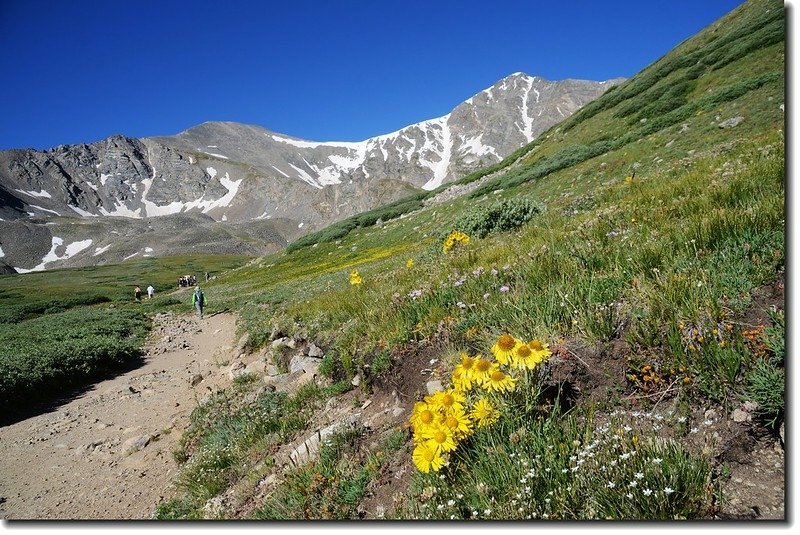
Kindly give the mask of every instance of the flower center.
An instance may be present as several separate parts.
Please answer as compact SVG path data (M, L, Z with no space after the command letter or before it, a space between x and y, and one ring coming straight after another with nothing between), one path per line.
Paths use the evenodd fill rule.
M420 418L420 419L424 424L429 424L433 421L434 417L433 413L429 410L425 410L421 413Z
M447 440L447 434L442 431L436 431L434 435L434 439L437 443L442 444Z
M505 351L509 351L513 349L516 344L515 340L511 335L504 334L499 337L498 342L498 347Z
M480 359L476 364L476 369L481 372L484 372L488 370L491 364L490 362L483 359Z
M527 358L531 353L531 349L524 345L520 346L517 350L517 355L522 358Z
M502 381L505 377L505 373L501 371L497 370L495 370L491 375L491 380L497 382L498 382Z
M541 351L543 348L542 343L538 340L533 340L530 344L531 349L535 350L536 351Z
M445 406L450 406L453 404L454 400L452 394L446 394L442 396L442 405Z

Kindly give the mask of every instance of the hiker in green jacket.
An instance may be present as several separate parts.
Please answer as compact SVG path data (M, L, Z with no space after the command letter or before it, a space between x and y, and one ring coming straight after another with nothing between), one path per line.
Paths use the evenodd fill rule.
M203 317L203 310L206 303L205 297L199 286L197 286L193 294L192 301L193 306L196 308L199 318L202 319Z

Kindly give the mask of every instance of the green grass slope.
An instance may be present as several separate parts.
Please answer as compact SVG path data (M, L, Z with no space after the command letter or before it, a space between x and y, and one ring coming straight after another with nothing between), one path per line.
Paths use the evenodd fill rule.
M784 7L778 0L751 0L498 164L458 182L471 192L448 201L430 204L447 186L350 219L302 239L285 251L223 273L205 289L216 306L239 311L250 350L259 350L279 333L314 341L326 350L321 369L328 387L307 386L293 398L265 393L252 405L238 404L255 385L241 380L230 394L197 409L197 425L178 458L186 462L182 497L163 503L158 518L198 518L207 499L258 481L275 464L264 444L288 443L302 423L272 424L274 414L291 414L305 421L309 408L322 409L326 398L346 390L357 374L364 392L378 391L393 380L425 386L419 369L409 370L409 361L433 363L445 389L458 386L456 407L437 396L417 400L409 427L378 436L366 430L344 434L323 447L319 461L287 473L274 491L243 508L257 518L358 518L358 506L392 463L403 462L413 477L396 490L406 498L386 511L392 518L607 519L710 519L721 509L725 472L716 462L713 447L700 441L704 410L713 407L726 413L745 401L757 402L756 424L765 433L777 433L784 416L783 298L766 299L764 288L782 288L785 258L784 98L785 94ZM504 333L552 352L523 370L495 350ZM496 373L483 381L465 370L482 356ZM442 426L433 430L422 415L427 409ZM470 240L452 240L454 230L466 234ZM354 270L362 282L351 285Z

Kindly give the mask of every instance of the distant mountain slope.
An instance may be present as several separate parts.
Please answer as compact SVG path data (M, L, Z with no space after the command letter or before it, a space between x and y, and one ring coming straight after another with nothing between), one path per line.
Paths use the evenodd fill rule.
M48 151L20 150L0 151L0 240L9 264L25 269L121 260L128 256L112 247L89 257L85 251L65 257L64 245L50 242L59 235L51 232L75 218L84 219L83 229L89 229L80 243L107 242L110 218L147 219L193 213L209 216L202 224L258 222L273 239L261 244L249 234L239 236L243 252L263 252L330 223L404 197L419 188L431 189L498 161L621 81L592 82L579 80L549 81L517 72L458 105L450 114L359 142L317 142L298 139L255 126L226 122L207 122L174 136L137 139L115 136L95 143L57 147ZM49 227L35 231L42 239L20 252L12 235L45 222ZM181 240L171 234L172 251L185 249ZM217 245L200 241L192 247L205 246L212 252L218 250ZM51 247L56 251L51 262L43 262ZM153 250L154 255L170 254L170 250Z

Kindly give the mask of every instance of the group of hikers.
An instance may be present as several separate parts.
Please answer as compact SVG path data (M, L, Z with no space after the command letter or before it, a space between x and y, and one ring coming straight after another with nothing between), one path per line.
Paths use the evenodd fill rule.
M203 313L206 303L206 299L204 294L199 286L196 286L192 296L192 305L196 310L197 315L201 320L203 317ZM134 296L136 301L141 301L142 297L142 289L137 285L134 289ZM148 299L152 299L155 293L155 289L151 284L146 288ZM191 285L196 285L196 278L193 276L179 277L179 285L181 287L185 287L186 285L180 283L180 281L184 279L189 280L189 277L194 281ZM206 280L210 279L207 272L206 274Z
M196 286L197 280L194 275L185 275L178 278L178 285L180 288L192 286Z
M197 285L197 278L193 275L185 275L178 278L178 288L193 286ZM211 277L208 272L205 272L205 279L207 283Z
M134 290L135 300L141 302L142 292L141 288L137 285ZM155 293L155 288L150 284L147 288L147 293L148 299L152 299Z

